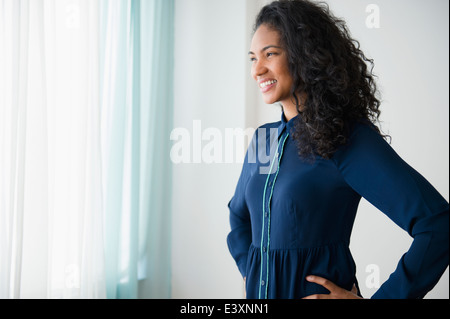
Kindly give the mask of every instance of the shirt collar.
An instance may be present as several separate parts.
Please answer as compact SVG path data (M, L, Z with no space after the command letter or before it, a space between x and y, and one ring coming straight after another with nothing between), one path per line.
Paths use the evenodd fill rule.
M283 111L281 115L281 122L278 128L278 137L280 137L283 133L286 128L287 133L291 133L291 131L295 123L295 120L301 115L298 115L290 120L288 122L286 119Z

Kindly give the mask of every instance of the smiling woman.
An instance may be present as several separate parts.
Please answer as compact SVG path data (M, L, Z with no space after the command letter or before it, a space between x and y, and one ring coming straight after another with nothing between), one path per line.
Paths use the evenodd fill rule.
M272 104L279 102L283 105L286 117L289 120L298 113L292 100L291 91L293 84L293 80L288 68L288 60L287 51L281 46L279 32L266 25L262 25L255 33L252 43L252 49L249 53L252 64L252 76L254 80L258 82L265 104Z
M261 128L277 130L276 151L270 162L275 169L266 174L260 172L261 162L245 162L234 194L229 203L231 231L227 239L229 249L244 279L248 298L277 298L358 299L362 297L356 276L356 266L349 248L351 233L360 201L364 197L410 235L414 240L407 253L402 256L396 270L371 298L422 298L433 288L449 264L449 204L427 180L403 160L385 140L377 125L380 104L373 76L366 63L374 64L361 51L342 20L335 18L327 7L308 0L280 0L265 6L258 15L251 47L252 74L266 103L280 102L283 111L279 122L264 124ZM257 130L254 139L270 141L272 137Z

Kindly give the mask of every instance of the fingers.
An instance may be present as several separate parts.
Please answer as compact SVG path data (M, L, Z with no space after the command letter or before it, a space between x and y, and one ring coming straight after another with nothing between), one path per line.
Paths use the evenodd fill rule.
M302 298L303 299L333 299L329 296L331 295L321 294L314 294L316 295L312 295Z
M307 281L315 283L320 285L324 287L331 292L335 291L338 288L340 288L330 281L324 278L317 276L310 276L306 277Z
M356 295L358 294L358 291L356 285L354 284L352 288L351 292Z
M332 282L324 278L317 276L309 276L305 279L310 282L315 283L322 286L331 292L328 294L321 294L311 295L302 299L363 299L357 295L357 289L355 283L352 289L353 290L349 291L338 286Z

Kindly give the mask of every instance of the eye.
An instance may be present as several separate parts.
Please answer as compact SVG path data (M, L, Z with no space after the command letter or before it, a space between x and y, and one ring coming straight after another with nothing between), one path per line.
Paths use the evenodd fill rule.
M253 62L257 61L256 60L256 58L254 57L250 57L250 61Z
M273 52L268 52L267 55L267 57L269 57L277 55L277 53Z

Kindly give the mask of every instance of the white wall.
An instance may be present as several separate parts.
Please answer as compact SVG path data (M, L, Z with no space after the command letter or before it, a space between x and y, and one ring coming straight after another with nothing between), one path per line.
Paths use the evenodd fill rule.
M176 4L175 51L175 127L187 128L193 135L193 120L201 120L202 131L210 127L218 128L222 132L228 127L245 127L245 82L246 44L244 32L245 26L245 2L241 0L177 0ZM226 237L229 230L228 211L227 204L233 193L241 165L237 164L180 164L174 166L173 184L172 277L172 298L230 298L242 296L242 280L234 262L228 252ZM208 143L203 141L202 147Z
M383 129L393 137L392 145L403 158L426 177L448 201L449 197L448 168L449 159L448 122L449 101L448 90L448 1L399 0L395 1L383 0L329 0L330 7L337 15L345 18L355 38L359 39L365 53L375 59L375 69L383 96L382 115ZM252 128L269 121L278 121L280 117L279 107L263 105L256 86L251 80L247 55L250 43L251 26L256 12L266 0L176 0L175 59L175 127L187 128L193 134L193 120L201 120L202 130L214 126L224 133L226 128ZM242 280L226 246L226 237L229 231L227 204L233 193L242 164L179 164L174 166L173 234L172 239L172 298L239 298L243 296ZM364 285L369 274L365 271L367 266L376 265L380 271L380 282L384 281L394 269L400 257L409 247L412 239L367 202L363 201L356 220L351 246L358 268L358 276L363 295L369 297L377 290ZM380 8L380 28L370 29L366 26L366 6L373 2ZM448 271L428 297L433 298L449 298Z

